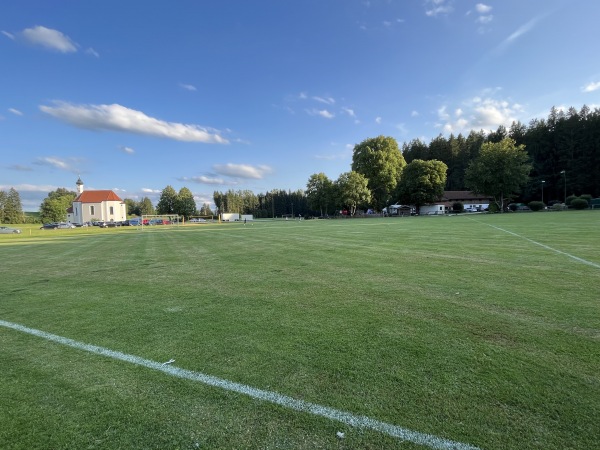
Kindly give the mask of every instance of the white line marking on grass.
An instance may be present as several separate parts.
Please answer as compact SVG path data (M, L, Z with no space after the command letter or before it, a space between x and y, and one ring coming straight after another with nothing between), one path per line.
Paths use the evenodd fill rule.
M260 389L197 372L159 363L154 361L93 345L83 343L64 337L3 320L0 320L0 326L8 328L39 337L57 343L81 350L134 364L165 373L180 378L203 383L207 385L246 395L256 399L269 402L301 412L305 412L340 422L350 426L374 430L399 439L434 449L447 450L479 450L478 448L467 444L449 440L433 435L421 433L383 422L364 416L355 415L351 413L289 397L275 392Z
M542 247L546 249L573 259L581 263L600 269L600 264L595 263L559 250L538 242L526 237L494 225L489 224L472 219L471 220L491 227L503 232L510 234L514 236L525 240L529 242Z

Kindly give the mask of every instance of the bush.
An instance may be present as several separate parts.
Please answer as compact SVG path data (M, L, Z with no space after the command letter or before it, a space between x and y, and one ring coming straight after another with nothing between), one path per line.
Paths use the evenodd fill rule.
M567 197L565 203L568 206L570 206L573 200L577 199L578 197L574 195L571 195Z
M452 208L453 212L458 213L460 213L464 211L464 205L460 202L454 202L452 206Z
M545 204L543 202L539 201L532 201L528 203L529 208L533 211L539 211L544 209L545 208Z
M571 201L571 207L575 209L580 210L586 209L590 206L587 200L583 198L576 198Z
M591 203L592 197L590 194L584 194L578 197L581 199L584 199L588 201L588 206Z
M557 211L561 211L565 209L566 207L561 203L554 203L552 206L552 210Z

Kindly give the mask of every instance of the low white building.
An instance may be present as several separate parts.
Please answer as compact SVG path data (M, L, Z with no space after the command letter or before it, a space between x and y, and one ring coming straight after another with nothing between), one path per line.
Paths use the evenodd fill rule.
M126 205L122 199L112 190L93 190L85 191L83 183L80 178L76 181L78 195L73 201L72 205L67 212L67 220L72 223L82 224L94 220L108 222L120 222L127 219L127 210Z

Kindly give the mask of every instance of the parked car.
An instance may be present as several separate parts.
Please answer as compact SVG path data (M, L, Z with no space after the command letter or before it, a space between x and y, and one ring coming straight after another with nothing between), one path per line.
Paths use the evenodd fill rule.
M41 226L40 229L54 229L58 228L58 223L54 222L50 223L46 223Z
M99 226L103 228L121 226L121 224L120 222L116 222L113 221L109 222L102 222Z
M58 223L56 228L61 229L70 229L75 228L77 227L73 224L69 222L65 223L66 222L60 222L62 223Z
M16 228L4 227L6 226L0 226L0 234L20 234L21 232L21 230Z

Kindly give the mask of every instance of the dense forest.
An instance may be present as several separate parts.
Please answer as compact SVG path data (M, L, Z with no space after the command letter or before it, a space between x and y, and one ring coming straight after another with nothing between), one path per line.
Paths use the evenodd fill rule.
M500 126L497 130L486 135L483 131L477 132L472 131L467 137L450 135L447 139L441 135L431 141L428 145L417 139L403 145L402 152L407 164L415 159L435 159L443 162L448 166L446 190L467 190L465 183L465 170L468 165L478 154L482 144L486 142L498 142L507 137L514 139L517 145L524 145L533 166L528 183L517 199L526 203L541 198L542 185L545 191L544 196L548 201L557 200L564 201L566 195L576 195L589 194L593 197L600 197L600 109L591 110L586 105L579 111L571 107L566 113L553 107L547 120L533 120L526 126L518 122L513 124L510 129Z

